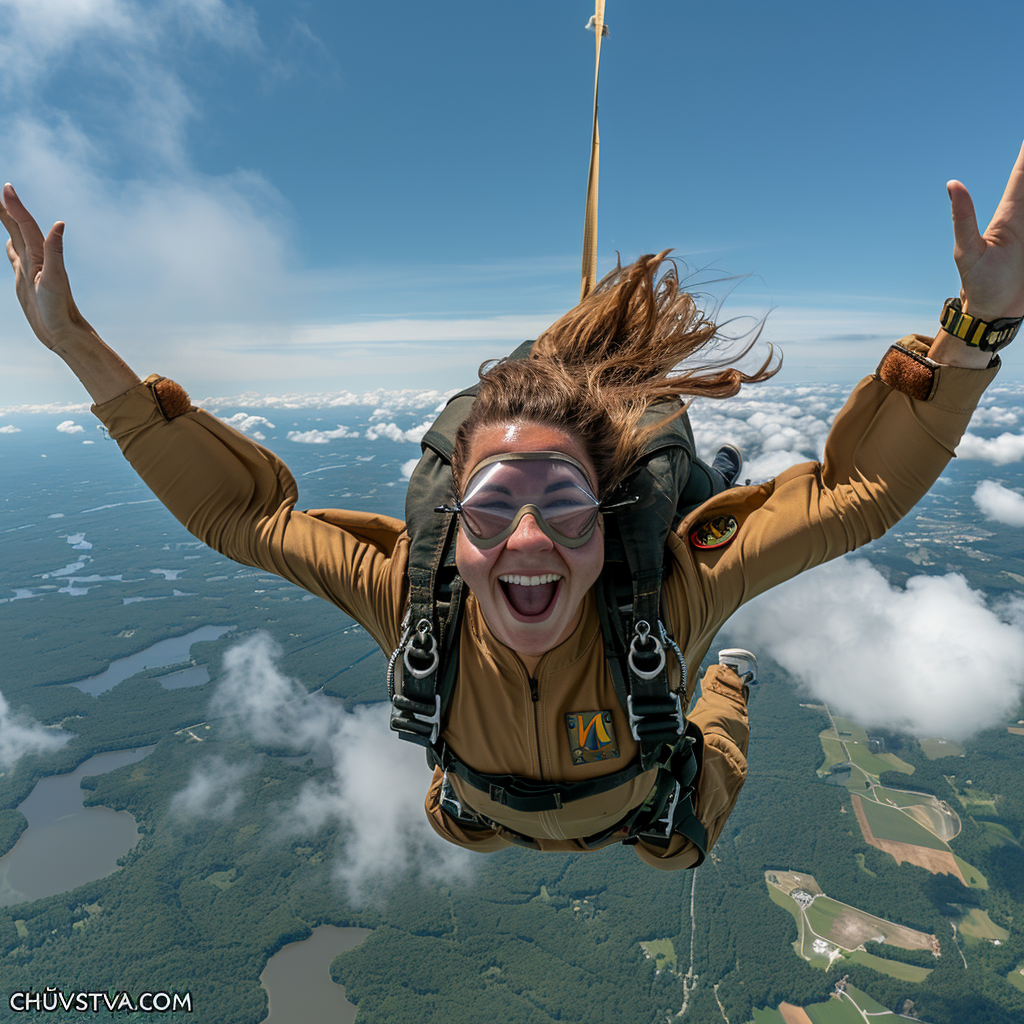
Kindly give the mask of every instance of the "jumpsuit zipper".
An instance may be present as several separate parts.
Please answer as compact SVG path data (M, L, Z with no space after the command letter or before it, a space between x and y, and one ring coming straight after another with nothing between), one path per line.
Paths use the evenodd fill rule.
M533 704L534 726L538 752L538 768L541 780L544 781L544 772L541 764L540 751L540 733L538 715L539 693L539 684L536 678L529 676L528 681L530 690L531 700Z

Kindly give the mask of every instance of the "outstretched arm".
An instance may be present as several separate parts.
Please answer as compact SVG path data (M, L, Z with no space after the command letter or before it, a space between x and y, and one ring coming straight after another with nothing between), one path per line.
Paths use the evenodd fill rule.
M0 206L0 220L8 232L7 252L15 273L16 293L29 324L40 341L63 359L83 384L97 405L106 402L139 383L139 378L117 354L107 346L79 311L73 299L63 260L63 222L56 222L45 239L36 221L24 206L11 184L3 187L3 202Z
M987 322L999 319L1024 315L1024 144L1022 146L999 204L984 234L979 232L973 201L966 187L957 179L947 182L947 190L951 201L955 240L954 257L961 279L961 296L965 312ZM950 365L980 368L988 365L990 354L969 345L941 329L929 351L930 358Z

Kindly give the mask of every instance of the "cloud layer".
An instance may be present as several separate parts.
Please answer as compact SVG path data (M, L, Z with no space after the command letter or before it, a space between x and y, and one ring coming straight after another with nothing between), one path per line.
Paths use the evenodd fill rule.
M365 706L348 713L340 702L317 692L309 694L299 683L282 674L277 665L281 652L268 634L259 633L227 650L224 659L224 674L211 700L211 713L259 745L328 757L333 768L330 780L306 782L293 806L281 813L280 826L290 833L311 833L326 824L336 825L345 842L336 862L336 874L358 901L371 885L415 871L430 877L451 877L452 873L467 874L470 855L440 840L427 825L422 802L430 779L420 748L399 741L389 728L387 704ZM208 771L190 784L192 806L205 806Z
M754 600L732 617L727 634L739 645L769 654L810 694L863 725L926 736L961 739L1005 720L1019 702L1024 684L1024 633L1015 611L989 609L981 593L972 590L960 574L911 577L904 589L892 585L864 559L845 558L815 569Z

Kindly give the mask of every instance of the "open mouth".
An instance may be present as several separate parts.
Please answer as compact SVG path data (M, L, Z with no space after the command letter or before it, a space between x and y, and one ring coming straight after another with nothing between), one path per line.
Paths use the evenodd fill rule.
M516 618L522 621L538 621L546 617L555 604L562 577L556 574L548 574L531 576L506 574L499 577L500 585L509 606Z

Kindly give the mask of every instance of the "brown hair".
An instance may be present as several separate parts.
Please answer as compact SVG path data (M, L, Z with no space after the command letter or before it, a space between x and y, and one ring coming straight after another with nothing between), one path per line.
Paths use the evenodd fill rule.
M748 375L731 364L749 353L759 338L763 322L738 353L728 353L687 366L681 366L721 339L717 323L698 307L693 295L681 289L676 266L666 250L656 255L645 255L625 267L619 264L587 297L544 332L534 345L530 359L484 363L480 370L481 388L470 414L458 431L453 456L454 483L459 491L472 437L481 426L519 421L550 425L574 435L584 446L597 471L598 496L605 497L628 475L651 434L685 411L684 396L724 398L736 395L742 384L764 381L778 372L782 360L772 367L773 348L758 370ZM679 410L660 423L641 430L639 420L651 403L667 399L680 400Z

